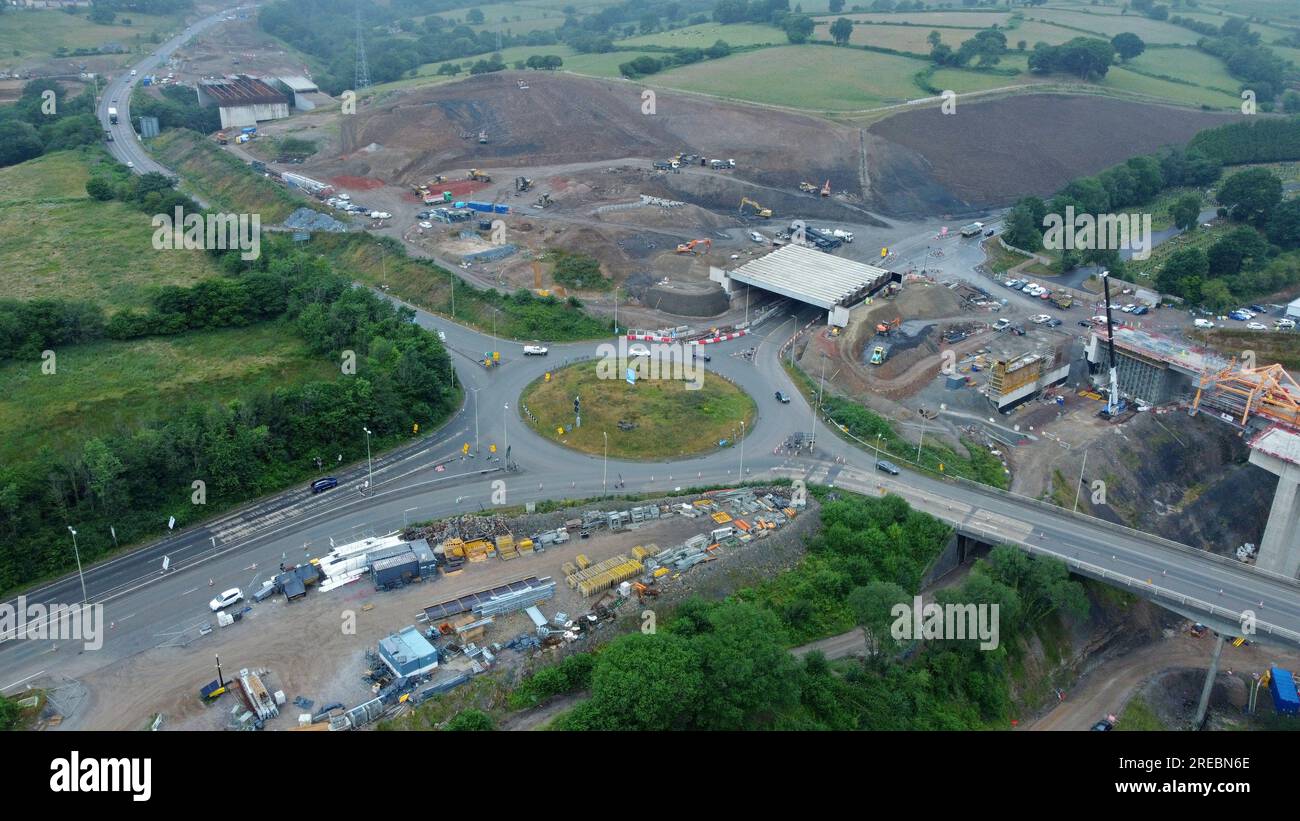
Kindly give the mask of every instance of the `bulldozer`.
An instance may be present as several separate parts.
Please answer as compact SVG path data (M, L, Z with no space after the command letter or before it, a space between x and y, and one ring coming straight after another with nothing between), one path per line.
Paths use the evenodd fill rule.
M525 192L531 189L534 183L533 179L520 176L515 178L515 187L517 192Z
M760 218L767 219L772 217L772 213L771 209L765 208L758 203L746 197L742 197L739 208L741 214L744 215L746 205L752 207L756 216Z
M711 251L711 239L705 238L701 239L696 239L684 244L679 244L675 251L680 254L691 253L696 253L695 248L701 245L705 247L704 253Z
M538 199L535 204L535 207L541 208L545 208L551 205L553 202L549 194L543 193Z
M470 169L470 170L466 178L471 181L479 182L492 183L492 178L488 175L483 173L478 169Z

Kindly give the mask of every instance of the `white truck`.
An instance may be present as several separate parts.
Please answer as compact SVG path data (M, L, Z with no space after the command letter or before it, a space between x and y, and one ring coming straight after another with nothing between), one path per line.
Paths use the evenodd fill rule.
M525 345L523 348L523 352L525 356L545 356L548 354L548 350L545 346L535 345Z
M841 240L845 243L852 243L855 235L851 232L838 229L832 229L828 232L833 236Z
M116 107L109 107L108 110L109 119L111 124L118 124L118 115Z
M961 236L967 238L980 235L983 231L984 223L976 221L963 227L960 231Z

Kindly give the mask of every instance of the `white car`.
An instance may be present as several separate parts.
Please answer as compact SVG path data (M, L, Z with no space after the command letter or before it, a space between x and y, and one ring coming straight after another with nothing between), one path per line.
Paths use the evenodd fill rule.
M445 342L446 338L445 332L440 329L437 332L438 338L439 336L440 341Z
M129 161L125 164L128 168L129 169L134 169L134 165L133 161Z
M1252 330L1260 330L1258 331L1268 330L1267 326L1261 323L1257 322L1249 322L1246 327Z
M1194 319L1194 327L1202 329L1212 329L1216 327L1214 322L1201 318Z
M243 592L238 588L232 588L223 592L209 603L210 608L213 612L217 612L243 599Z
M426 221L419 222L419 227L426 229L430 229L433 227L431 223Z
M1041 314L1035 316L1031 318L1031 322L1035 324L1042 324L1048 322L1053 318L1049 315Z
M1095 324L1104 325L1107 323L1107 317L1103 315L1099 315L1091 317L1091 321Z
M762 234L756 231L750 231L749 234L749 238L753 241L757 243L767 243L768 241L766 237Z
M1276 330L1292 330L1296 328L1296 322L1291 319L1279 319L1274 322Z
M1124 305L1120 310L1125 313L1131 313L1137 306L1131 303Z
M523 353L527 356L536 355L545 356L548 354L548 350L545 346L535 345L525 345L523 348Z
M650 352L646 346L641 344L637 344L629 347L628 352L629 356L636 357L649 356Z

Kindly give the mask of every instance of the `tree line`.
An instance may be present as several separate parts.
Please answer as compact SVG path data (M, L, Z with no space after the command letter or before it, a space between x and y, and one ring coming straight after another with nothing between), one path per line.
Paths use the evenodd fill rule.
M189 288L165 288L151 305L148 330L171 332L228 324L277 322L302 339L313 354L339 364L349 350L355 355L355 372L335 379L279 388L227 403L188 403L166 418L107 431L65 452L42 451L0 467L0 590L9 590L73 567L66 526L76 527L83 563L96 560L114 547L113 534L123 544L160 536L171 514L181 525L305 478L316 470L316 460L354 459L366 452L361 428L373 430L378 447L410 433L414 424L431 431L453 411L459 393L446 351L436 337L412 323L413 313L354 285L322 257L299 250L280 237L264 237L261 257L245 263L236 251L218 253L225 277ZM29 302L0 315L0 328L28 342L16 352L26 360L37 346L29 344L38 331L14 324L56 312ZM87 341L75 331L45 339L54 349ZM207 508L192 503L193 481L205 482ZM45 334L67 325L45 319ZM77 316L72 307L64 306L64 319Z
M27 83L17 101L10 105L0 106L0 167L17 164L47 153L99 142L103 139L103 131L94 113L93 92L89 89L71 98L58 82L52 79L38 79Z

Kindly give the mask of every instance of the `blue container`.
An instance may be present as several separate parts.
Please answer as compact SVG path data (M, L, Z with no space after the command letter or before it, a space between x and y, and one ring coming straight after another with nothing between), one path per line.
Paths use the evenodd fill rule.
M1275 709L1279 714L1294 715L1300 714L1300 700L1292 674L1288 671L1275 666L1271 669L1270 682L1270 689Z

